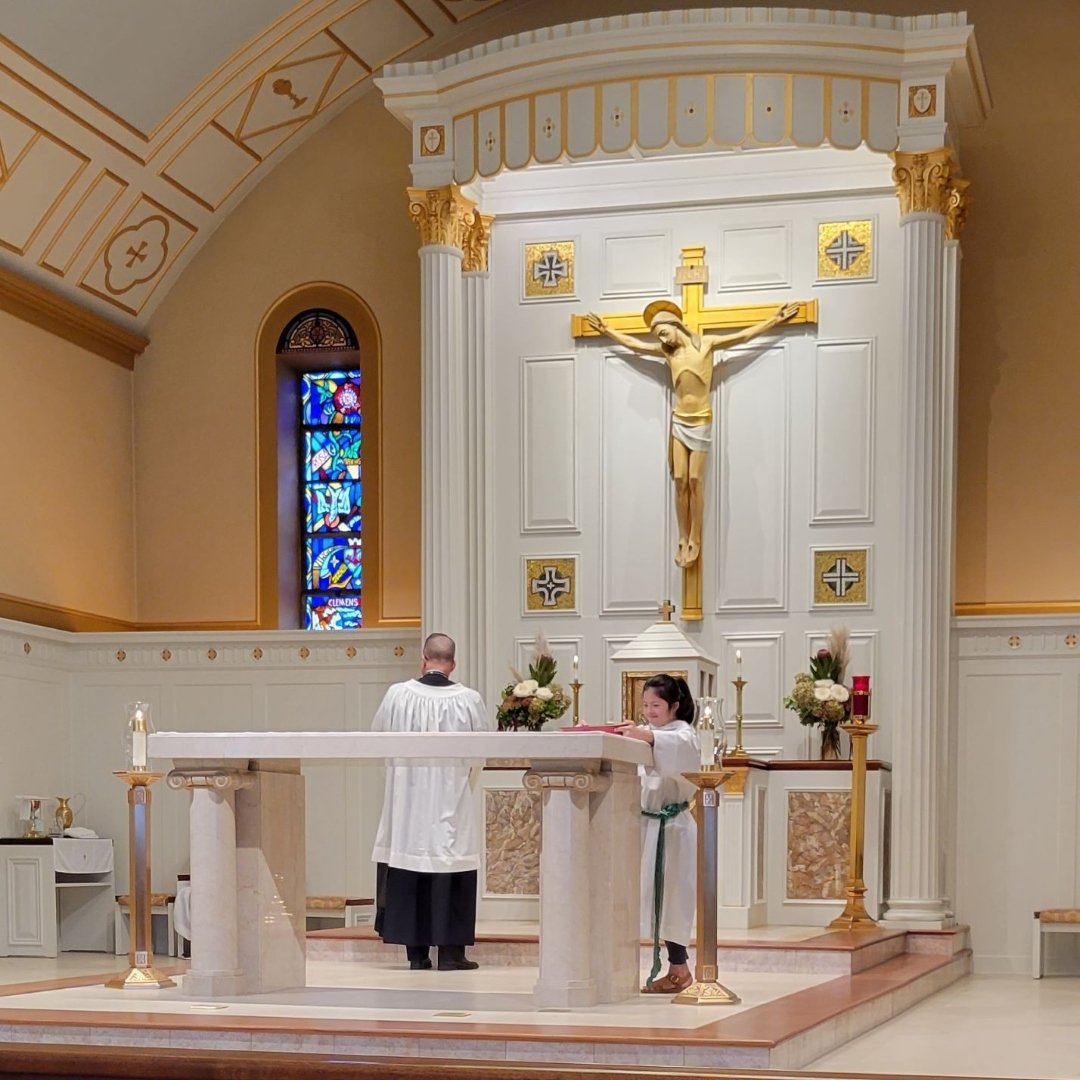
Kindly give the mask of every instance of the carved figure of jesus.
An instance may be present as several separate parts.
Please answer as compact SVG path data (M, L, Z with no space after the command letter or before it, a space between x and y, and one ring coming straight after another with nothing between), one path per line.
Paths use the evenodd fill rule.
M724 335L694 333L684 324L682 310L671 301L655 301L645 308L643 318L657 342L645 341L613 329L595 312L584 317L590 327L641 356L667 364L674 392L669 448L669 465L675 488L675 501L679 535L675 563L684 569L693 565L700 557L704 496L704 473L711 442L712 420L711 398L713 374L724 358L716 353L723 348L748 341L793 318L799 309L795 303L781 305L771 317L736 333Z

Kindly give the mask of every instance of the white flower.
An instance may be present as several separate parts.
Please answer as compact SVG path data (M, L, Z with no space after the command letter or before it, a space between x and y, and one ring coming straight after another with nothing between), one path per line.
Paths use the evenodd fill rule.
M832 700L841 703L849 701L850 694L847 688L840 684L836 684L831 688L830 695Z
M815 700L824 702L830 700L831 696L832 696L830 687L816 685L813 692Z
M822 679L814 681L814 686L818 688L831 688L834 684L833 679Z
M538 689L539 685L537 681L532 679L526 679L516 685L513 690L513 696L520 698L525 698L533 696Z
M535 692L535 697L543 701L551 700L554 696L552 690L546 686L538 688Z

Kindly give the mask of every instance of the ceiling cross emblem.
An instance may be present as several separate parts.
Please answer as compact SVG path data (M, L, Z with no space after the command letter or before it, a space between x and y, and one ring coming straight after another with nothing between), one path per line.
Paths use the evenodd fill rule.
M836 596L841 598L847 595L850 589L861 581L862 575L851 567L846 558L840 557L833 564L821 577L822 581L831 589Z
M272 87L274 94L288 97L292 103L292 109L294 110L300 107L308 100L306 96L300 96L294 93L292 80L284 78L279 78L273 82Z
M557 250L552 249L544 252L533 265L533 279L539 281L544 288L555 288L560 281L568 276L568 266L566 260L561 257Z
M560 596L569 593L571 589L571 581L569 577L564 575L559 575L556 566L546 565L543 569L541 575L533 579L530 584L531 592L540 596L544 607L555 607Z
M129 246L126 253L128 258L126 265L128 269L135 266L136 262L142 263L147 257L146 252L147 244L147 240L142 240L137 250L134 246Z

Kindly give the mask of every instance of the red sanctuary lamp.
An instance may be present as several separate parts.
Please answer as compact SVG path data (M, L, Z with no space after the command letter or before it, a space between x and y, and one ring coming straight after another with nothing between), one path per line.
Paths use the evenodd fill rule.
M852 677L851 702L851 718L853 723L868 723L871 714L870 703L870 675L856 675Z

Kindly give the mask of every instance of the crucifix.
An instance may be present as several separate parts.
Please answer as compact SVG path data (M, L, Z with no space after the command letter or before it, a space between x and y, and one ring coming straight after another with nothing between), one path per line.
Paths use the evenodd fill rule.
M704 299L707 271L704 246L682 248L682 261L675 274L682 291L682 307L664 299L650 303L641 314L571 316L572 337L606 336L643 357L668 365L675 397L669 442L669 465L674 484L679 537L675 560L681 569L683 582L682 619L694 621L703 619L701 588L701 535L704 506L704 475L712 432L711 392L714 370L725 358L713 354L727 346L743 343L782 324L817 323L817 301L707 309ZM636 335L652 334L656 341L640 341ZM716 334L716 330L744 328L728 334Z

